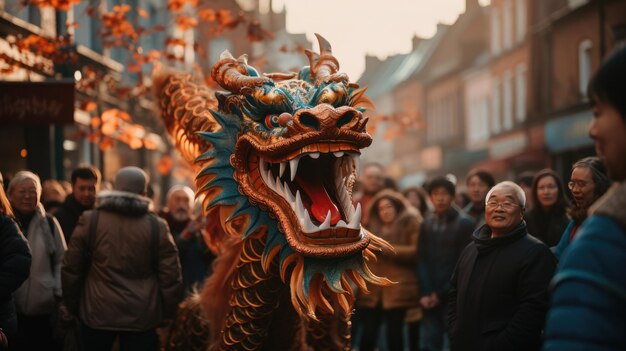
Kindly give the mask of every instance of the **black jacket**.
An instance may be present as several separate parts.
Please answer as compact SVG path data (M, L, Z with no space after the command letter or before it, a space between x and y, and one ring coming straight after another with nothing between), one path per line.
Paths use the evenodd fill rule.
M92 208L85 207L79 204L72 193L66 197L65 201L61 205L56 208L53 214L56 217L60 224L65 238L66 243L69 245L72 234L75 228L82 213L87 210Z
M420 296L425 296L435 292L440 300L445 302L450 287L449 281L457 261L463 249L469 243L474 227L474 223L470 217L454 208L450 208L441 219L433 213L427 214L422 224L418 247L418 276L421 289Z
M559 211L557 209L547 212L542 212L539 208L534 208L525 215L525 219L527 224L528 233L540 240L549 247L556 246L559 242L565 229L569 223L569 219L564 209Z
M449 301L449 326L452 350L510 350L539 350L541 346L541 334L548 306L548 297L547 288L556 267L556 260L547 246L528 234L525 223L523 220L510 234L497 238L491 238L491 230L486 224L475 231L471 243L464 249L451 280L451 287Z
M19 229L17 224L9 217L4 215L0 215L0 327L10 334L15 333L17 326L16 321L15 308L13 303L12 294L29 276L31 263L31 254L26 240Z

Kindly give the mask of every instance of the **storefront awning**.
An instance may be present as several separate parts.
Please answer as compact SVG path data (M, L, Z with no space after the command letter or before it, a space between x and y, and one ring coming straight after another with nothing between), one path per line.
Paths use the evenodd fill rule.
M545 139L548 150L552 152L559 152L591 145L593 144L593 140L588 135L588 126L592 119L593 115L590 109L547 122L545 126Z

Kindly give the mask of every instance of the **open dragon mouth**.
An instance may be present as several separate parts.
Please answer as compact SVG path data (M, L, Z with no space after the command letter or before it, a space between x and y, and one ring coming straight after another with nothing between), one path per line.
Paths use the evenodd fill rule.
M304 235L310 239L344 239L357 238L360 233L361 206L353 207L346 183L349 176L358 165L360 154L351 147L347 146L336 146L337 151L318 152L304 152L282 161L270 161L261 156L259 160L259 171L265 185L286 201L294 212Z
M362 212L360 204L353 207L350 192L352 179L360 158L360 147L348 141L336 141L320 142L305 145L289 152L277 153L250 146L246 164L248 177L240 177L249 196L271 210L278 220L290 245L297 251L307 255L333 257L350 255L364 248L370 240L360 225ZM241 143L241 150L246 148Z

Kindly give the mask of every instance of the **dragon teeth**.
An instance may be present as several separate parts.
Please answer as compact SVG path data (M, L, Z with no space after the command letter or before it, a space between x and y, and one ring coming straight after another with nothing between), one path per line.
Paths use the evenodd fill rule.
M312 158L314 159L318 159L320 155L320 153L318 152L314 152L312 153L308 153L307 155Z
M300 156L295 158L289 161L290 169L290 176L292 182L295 178L296 173L298 168Z
M282 181L281 178L283 176L287 166L287 162L279 163L279 175L275 177L272 172L272 164L265 160L261 159L260 166L260 173L265 184L277 194L287 200L297 217L304 232L313 233L331 228L338 228L342 227L356 230L360 230L360 223L362 212L360 203L355 209L349 196L343 179L339 176L335 181L335 185L338 195L337 199L343 210L348 220L339 220L335 225L331 227L330 223L331 219L331 213L329 210L324 221L319 226L315 225L308 211L304 206L300 190L296 190L295 197L287 181ZM295 177L299 163L299 159L304 155L301 155L289 161L290 175L292 182ZM347 154L352 161L352 165L358 167L359 154L354 153L334 152L334 156L340 158ZM309 153L314 159L319 157L320 153Z
M358 203L355 212L347 226L349 228L359 230L360 228L360 224L362 213L361 205L362 204Z
M350 156L352 160L354 167L354 168L358 175L359 172L360 166L360 155L356 153L350 153Z
M324 230L330 228L331 212L332 211L328 210L327 215L323 223L319 226L319 230Z

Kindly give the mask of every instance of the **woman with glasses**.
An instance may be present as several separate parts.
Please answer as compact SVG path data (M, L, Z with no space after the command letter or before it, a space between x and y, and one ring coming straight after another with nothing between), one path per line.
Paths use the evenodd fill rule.
M598 157L587 157L576 162L572 167L570 179L568 186L572 194L573 202L568 211L570 218L569 223L563 234L559 243L554 249L555 256L559 258L576 234L579 227L587 217L589 207L600 197L606 192L611 183L606 173L605 166Z
M565 197L561 179L552 169L545 169L538 172L533 179L532 192L533 208L526 214L525 219L527 223L529 233L542 241L549 247L555 246L559 241L563 232L568 224L567 209L567 203Z

